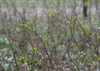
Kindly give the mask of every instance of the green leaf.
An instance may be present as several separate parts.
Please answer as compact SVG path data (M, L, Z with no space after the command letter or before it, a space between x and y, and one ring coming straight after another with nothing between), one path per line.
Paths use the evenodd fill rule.
M52 42L52 46L57 46L57 43Z
M27 24L30 24L28 20Z
M28 26L28 29L31 30L31 27Z
M20 26L23 26L23 24L20 24Z
M100 40L100 36L99 37L98 35L97 40Z
M16 28L16 31L19 32L21 31L21 28Z
M43 65L41 64L37 67L41 70L43 67Z
M87 56L87 54L83 55L82 59L85 60Z
M47 40L47 36L45 36L41 39L44 41L46 41Z
M33 63L35 64L39 62L35 60Z
M93 61L91 57L90 56L90 61L92 64Z
M68 21L66 22L69 24L72 22Z
M89 30L89 26L86 24L84 26L83 24L83 28L86 30Z
M100 57L96 58L99 60L100 60Z
M38 49L35 47L32 49L36 51Z
M84 6L87 7L88 3L86 2L84 2Z
M25 28L26 27L29 25L25 24Z
M72 19L74 22L77 17L75 16L72 18Z
M68 17L71 21L72 18L69 16Z

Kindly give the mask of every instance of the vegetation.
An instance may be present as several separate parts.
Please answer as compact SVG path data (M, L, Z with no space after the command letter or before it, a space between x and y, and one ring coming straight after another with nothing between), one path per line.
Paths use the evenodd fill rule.
M100 1L98 0L0 0L0 71L99 71L100 69L100 12L99 5Z

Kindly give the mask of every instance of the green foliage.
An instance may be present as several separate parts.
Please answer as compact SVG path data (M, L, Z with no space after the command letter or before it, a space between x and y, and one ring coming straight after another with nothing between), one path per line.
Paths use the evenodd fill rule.
M0 40L0 47L5 47L9 45L9 40L5 37L1 37Z
M100 40L100 36L99 37L98 35L97 40Z
M87 32L89 29L89 28L88 24L84 24L83 27Z
M46 10L46 12L50 17L53 16L53 18L56 14L57 12L58 14L58 11L54 11Z
M43 65L41 64L39 64L38 68L41 70L43 67Z
M86 54L85 53L82 57L83 60L85 60L88 55Z
M88 3L86 2L84 2L84 6L86 6L87 8Z
M42 6L42 2L40 0L36 1L37 0L26 1L28 0L22 1L20 4L18 0L14 1L8 1L10 2L6 4L6 0L2 0L3 4L5 2L6 6L7 5L11 5L16 2L16 4L13 5L14 16L12 17L9 15L7 15L9 11L6 13L1 15L0 19L2 24L0 28L0 68L4 69L4 71L16 71L18 67L18 71L21 70L23 64L25 63L29 64L27 66L29 67L30 71L39 71L48 70L46 69L51 70L52 68L56 70L62 71L63 68L67 66L70 68L73 67L72 71L74 70L78 71L76 70L82 71L82 70L86 71L87 68L89 71L93 70L95 71L99 64L98 64L100 60L99 53L100 47L99 49L100 41L100 27L98 18L97 14L90 14L91 20L90 18L84 19L80 16L76 15L79 13L71 14L67 14L64 10L56 11L50 9L51 7L55 9L55 6L58 6L57 4L57 0L49 0L44 4L48 6L48 9L44 10L46 11L46 14L41 16L38 16L38 10L35 5L35 4L40 6ZM71 9L71 7L75 7L74 5L72 6L71 4L72 2L65 3L65 5L64 7L63 2L63 1L59 0L60 4L59 6L61 6L63 6L59 8L66 7L66 5L69 5ZM23 12L24 13L19 13L17 10L17 3L19 8L22 8ZM75 0L77 5L81 5L82 4L80 0L77 1ZM83 4L86 6L90 5L88 3L88 2ZM34 13L30 11L31 8L34 9ZM28 14L27 16L27 9L28 8L29 9ZM30 14L35 15L33 16L28 16ZM31 5L33 4L34 2L34 5ZM1 4L0 6L1 8ZM36 10L36 14L35 12Z

